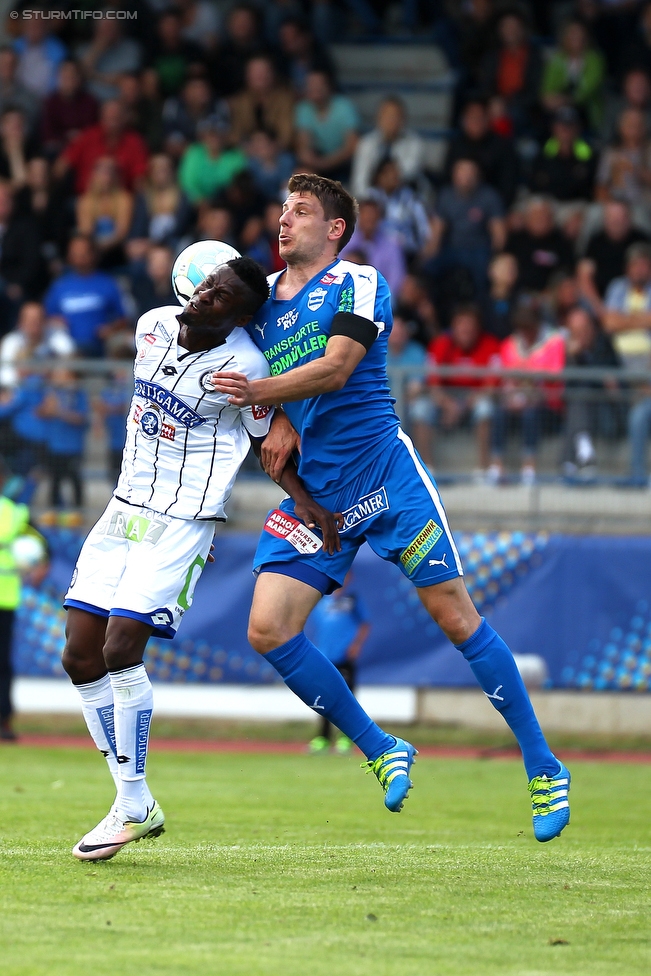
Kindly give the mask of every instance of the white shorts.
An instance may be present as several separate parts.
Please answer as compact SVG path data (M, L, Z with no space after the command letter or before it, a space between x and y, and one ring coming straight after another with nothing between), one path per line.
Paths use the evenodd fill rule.
M87 538L80 553L64 603L65 608L74 607L102 616L121 616L140 620L152 626L157 637L173 638L184 614L191 605L196 584L206 563L214 533L214 522L184 520L163 515L148 509L128 505L113 498Z

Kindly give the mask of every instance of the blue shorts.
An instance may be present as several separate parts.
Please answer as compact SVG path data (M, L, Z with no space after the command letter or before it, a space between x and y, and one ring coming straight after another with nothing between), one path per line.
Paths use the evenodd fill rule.
M344 512L345 522L340 534L341 551L330 555L321 550L314 554L301 554L286 540L263 529L254 559L254 573L273 572L299 579L326 594L342 584L360 546L365 542L382 558L396 564L417 587L424 587L463 575L461 562L436 484L429 474L408 436L399 428L394 446L379 457L358 477L334 494L313 493L314 500L334 513ZM280 505L281 511L294 515L294 502L286 498Z

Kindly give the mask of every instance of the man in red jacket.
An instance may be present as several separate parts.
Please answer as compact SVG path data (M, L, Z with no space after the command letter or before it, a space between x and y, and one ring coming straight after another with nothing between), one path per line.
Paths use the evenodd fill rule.
M492 379L469 376L438 377L434 375L430 380L433 398L439 412L440 421L444 429L452 429L469 416L476 430L479 456L479 467L483 473L488 469L490 461L490 423L494 407L490 391L496 381ZM428 347L428 357L431 364L439 366L456 366L487 367L499 364L500 343L493 335L483 331L480 310L475 306L467 305L458 308L453 316L449 332L445 332L435 338Z
M75 138L57 159L54 169L55 178L61 178L72 167L75 175L75 193L80 194L86 191L93 168L98 159L109 156L115 160L124 188L131 191L147 170L148 154L145 142L137 132L126 127L123 108L118 100L108 100L102 104L99 123L84 130Z

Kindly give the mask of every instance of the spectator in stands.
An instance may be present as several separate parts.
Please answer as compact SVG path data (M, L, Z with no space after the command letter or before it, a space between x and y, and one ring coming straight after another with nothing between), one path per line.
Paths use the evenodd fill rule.
M0 48L0 115L8 108L19 108L24 114L29 124L30 131L34 130L39 114L39 98L17 79L18 55L12 47L4 46Z
M377 198L381 203L384 215L383 226L394 238L400 246L408 262L412 264L426 246L431 236L429 219L421 199L413 188L402 181L399 165L392 159L388 158L379 165L373 180L373 186L367 195Z
M651 144L648 137L644 114L638 109L627 109L619 119L619 144L606 148L601 157L597 173L597 185L596 198L603 202L612 199L624 200L632 205L643 203L647 208L651 200L650 191L651 183Z
M466 103L461 116L461 132L451 140L448 150L444 170L446 181L450 181L453 167L458 159L473 159L478 166L485 182L499 193L504 204L509 206L513 200L518 186L518 164L517 157L510 140L504 138L491 130L487 108L484 102L475 98Z
M288 88L278 83L272 59L266 56L256 56L247 63L245 75L245 88L230 98L231 120L231 136L234 143L241 145L261 126L273 134L280 149L286 151L291 147L294 133L293 115L294 109L294 95Z
M214 52L218 41L220 22L216 5L208 0L176 0L175 7L181 11L183 24L182 35L185 40L195 43L207 52Z
M117 165L124 188L132 192L147 170L148 152L144 141L138 133L126 127L124 110L119 101L109 100L102 103L99 123L84 130L70 143L56 161L54 171L55 178L62 178L70 168L74 172L76 194L84 193L87 189L94 166L98 159L108 156L113 158Z
M77 233L93 239L98 257L98 266L103 269L115 267L124 264L126 260L124 246L131 226L133 211L133 195L120 186L116 164L111 157L101 158L95 163L88 190L76 199Z
M634 67L625 74L622 85L622 92L619 97L611 99L607 107L607 115L603 128L602 135L605 141L610 142L617 138L618 121L625 110L632 108L642 112L645 118L647 132L651 132L651 85L647 73L639 67Z
M224 130L228 130L230 123L230 112L225 102L215 100L209 83L202 75L187 79L179 96L169 98L165 101L162 114L165 150L175 160L180 158L189 145L198 140L198 124L210 116L219 117Z
M204 61L204 53L199 45L183 37L182 32L182 16L178 8L168 8L161 10L156 27L156 37L148 64L156 71L159 78L162 95L166 97L178 95L186 80L191 66L202 65Z
M163 145L164 133L162 118L162 102L159 95L158 78L155 72L149 70L141 73L136 72L120 74L118 81L118 89L125 116L125 126L141 135L150 152L160 152Z
M565 202L578 200L591 201L593 197L596 163L595 155L589 143L581 137L580 117L576 109L570 105L561 107L554 113L551 137L546 141L534 162L529 180L529 187L533 193L548 195L559 201Z
M3 432L2 455L13 473L22 477L34 477L42 470L47 458L47 434L44 421L37 413L44 396L44 387L42 375L27 375L22 377L19 385L12 390L8 398L3 397L0 403L0 421L8 420L8 429Z
M300 163L327 177L347 182L350 175L352 159L357 145L360 120L354 104L346 96L334 94L331 80L325 72L312 70L307 75L304 98L297 104L294 118L297 135L297 155Z
M631 245L625 255L625 275L615 279L608 286L603 304L602 323L606 332L613 336L613 345L626 367L648 370L651 354L651 243L637 243Z
M439 321L435 305L429 292L425 278L414 274L408 274L404 277L396 304L400 307L402 315L414 326L413 338L426 348L440 330Z
M35 412L44 422L48 448L46 466L50 479L50 505L57 509L66 506L61 490L63 482L69 482L73 491L74 506L78 509L83 508L83 481L81 472L85 435L89 420L89 403L85 392L79 387L76 375L69 369L58 368L53 370L45 387L43 399Z
M606 388L612 388L612 384L575 380L566 382L566 412L562 461L563 471L566 476L587 475L592 473L596 459L594 440L597 432L600 404L594 397L594 391ZM566 350L565 367L617 367L621 364L609 336L604 333L588 310L576 305L565 317L566 338L565 342Z
M383 211L380 202L374 198L366 198L359 202L359 214L355 230L349 242L340 254L344 260L351 251L359 251L365 256L365 263L374 267L385 276L393 297L398 296L406 271L405 259L400 247L382 226Z
M74 226L75 216L69 201L65 196L60 185L53 184L47 159L42 156L36 156L27 163L26 183L15 196L15 205L18 212L28 215L35 222L41 243L41 253L46 262L50 275L61 272L61 260L65 252L70 233Z
M154 245L149 249L144 266L140 264L136 265L131 275L131 290L139 316L152 309L177 304L177 299L172 289L171 274L175 255L170 248L164 245Z
M103 355L105 340L110 336L126 329L125 311L122 296L113 278L104 272L97 270L97 255L92 239L76 234L69 243L67 258L70 269L51 285L45 297L45 307L48 315L59 320L68 331L82 356L97 357Z
M54 90L59 66L66 56L66 47L52 32L52 21L42 16L34 16L22 20L22 34L13 44L19 58L16 78L40 100L44 98ZM34 12L45 13L46 8L34 6Z
M508 428L514 421L521 425L523 441L521 479L524 485L534 484L536 477L536 454L545 416L557 423L562 405L557 384L532 383L517 379L505 380L493 415L492 434L492 461L488 477L493 484L501 481L504 473L503 462ZM538 372L558 373L563 370L565 361L565 343L560 331L544 323L536 296L522 294L514 314L514 333L503 342L499 351L502 368Z
M603 227L591 236L586 247L584 258L578 263L577 270L582 292L592 306L598 307L611 281L624 274L626 252L632 244L649 240L647 235L632 225L630 207L623 201L611 200L603 206Z
M517 261L513 254L503 252L493 257L488 267L489 290L483 308L483 320L487 332L501 341L509 336L512 331L512 315L517 296L517 284L519 273Z
M45 284L41 251L41 242L38 226L33 217L19 212L14 202L10 185L5 180L0 182L0 335L11 330L16 322L20 305L26 299L39 299Z
M401 99L391 96L383 100L378 110L375 128L359 139L354 155L351 176L351 190L357 198L364 196L370 187L378 165L386 158L392 158L400 168L402 178L407 182L415 182L422 173L425 166L425 143L419 134L406 127L407 115L405 106Z
M247 158L240 148L226 148L226 136L222 120L218 117L211 116L201 122L198 127L199 141L188 147L182 158L178 175L179 183L190 202L195 205L205 202L214 194L229 185L236 175L247 167Z
M19 369L22 363L37 359L48 360L63 357L71 357L75 351L75 345L68 333L57 323L47 322L43 305L36 302L26 302L21 306L16 328L5 336L0 343L0 389L9 389L17 387L20 381Z
M85 88L79 65L73 59L66 59L60 64L57 77L57 87L44 102L41 123L41 138L44 150L50 159L56 157L84 130L95 124L98 118L98 102Z
M227 17L225 35L212 61L212 78L215 89L220 97L228 97L241 91L245 86L245 75L248 63L253 58L265 54L265 45L262 37L259 11L254 6L244 3L236 3L230 10Z
M133 37L125 37L121 20L116 18L102 17L93 21L94 30L91 42L80 47L78 54L80 64L88 81L89 91L100 101L118 98L120 74L136 72L140 69L143 59L141 46Z
M269 202L266 206L263 218L251 217L242 232L240 238L244 253L258 261L265 269L268 274L285 269L285 264L279 255L279 220L283 209L279 202Z
M163 153L150 157L147 176L140 191L135 198L133 220L127 245L127 251L131 260L136 261L145 257L151 242L168 246L177 252L181 237L189 231L192 211L188 202L175 178L173 166L171 158Z
M14 190L20 189L25 183L27 178L27 164L37 153L37 144L35 139L29 137L23 114L19 110L10 108L5 110L0 119L0 178L10 182Z
M433 233L430 248L436 258L425 267L435 278L458 266L465 268L472 274L475 287L479 296L485 294L487 282L487 270L492 250L498 252L503 249L506 237L503 203L496 191L482 182L480 171L474 160L458 159L453 166L451 184L442 189L438 198L432 226Z
M408 422L408 428L420 455L428 468L433 468L432 444L435 419L435 408L427 390L426 377L427 354L424 346L412 337L416 327L415 323L410 322L403 309L398 308L394 316L393 326L388 338L387 361L389 379L394 395L402 394L406 410L406 416L402 419ZM391 371L410 368L408 375L401 375ZM396 382L402 383L402 390L397 389Z
M288 78L295 93L299 96L304 94L308 72L314 70L325 72L330 78L334 77L334 64L325 47L316 40L314 34L300 17L289 17L281 23L278 33L279 46L283 71Z
M646 3L641 13L635 34L628 38L629 44L626 53L626 63L635 65L643 70L651 77L651 3Z
M539 49L531 42L525 17L520 10L512 9L502 14L497 25L498 46L486 54L481 62L479 73L481 89L489 96L498 96L504 100L509 115L518 134L530 131L539 96L542 74L542 59Z
M509 234L505 249L517 258L519 269L518 287L525 290L539 292L546 288L552 275L560 270L568 270L573 267L574 257L570 242L555 225L553 208L550 201L544 197L532 197L527 203L524 216L524 229Z
M248 141L246 147L248 166L257 189L269 200L278 200L282 192L286 187L293 170L294 159L290 152L280 151L273 133L260 129L253 132Z
M451 430L468 418L476 429L479 470L484 477L490 464L490 441L491 423L494 407L491 392L495 386L494 379L468 376L434 377L430 380L432 397L437 409L437 419L442 429ZM428 359L432 366L464 366L488 368L499 364L500 343L498 339L483 330L481 313L477 305L459 306L453 315L449 332L444 332L433 340L428 349Z
M111 377L110 382L103 387L95 406L97 412L104 421L108 445L107 472L110 483L115 486L121 469L122 457L126 436L126 419L131 401L133 385L131 363L132 355L122 368L116 362L116 368Z
M234 245L233 220L230 210L223 206L214 206L203 209L200 214L195 233L195 240L216 240Z
M603 92L605 72L605 64L602 54L593 47L585 24L580 19L572 19L565 24L560 32L559 45L545 66L541 88L543 105L550 112L555 112L563 106L571 105L583 113L586 122L593 131L598 132L603 119Z
M236 175L230 184L212 198L213 205L228 209L232 219L232 233L237 241L247 221L252 217L263 217L266 201L264 195L257 190L250 172L246 168Z

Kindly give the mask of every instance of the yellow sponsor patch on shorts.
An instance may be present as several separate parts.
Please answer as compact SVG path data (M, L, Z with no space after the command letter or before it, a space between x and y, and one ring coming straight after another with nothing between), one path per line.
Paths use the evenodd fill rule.
M430 520L400 555L400 560L406 571L410 576L425 557L432 549L443 533L442 528L432 520Z

